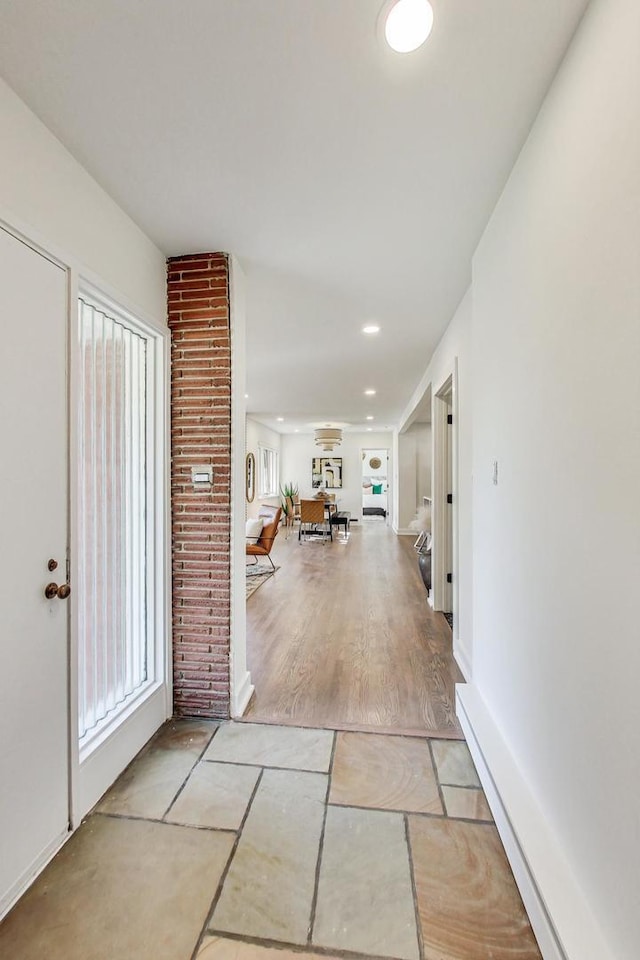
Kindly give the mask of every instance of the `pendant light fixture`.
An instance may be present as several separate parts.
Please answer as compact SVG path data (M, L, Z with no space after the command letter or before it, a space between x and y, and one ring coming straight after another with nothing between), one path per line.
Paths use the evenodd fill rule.
M334 447L342 442L342 429L328 426L324 428L315 429L315 444L322 447L323 451L332 451Z

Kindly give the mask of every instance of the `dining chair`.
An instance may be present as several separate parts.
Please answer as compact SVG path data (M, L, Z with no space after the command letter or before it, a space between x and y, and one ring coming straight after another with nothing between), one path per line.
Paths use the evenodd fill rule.
M328 524L325 512L325 504L323 500L314 499L310 500L300 499L300 516L299 539L300 541L304 535L307 536L321 532L324 541L328 532L330 540L332 540L332 533L330 525Z

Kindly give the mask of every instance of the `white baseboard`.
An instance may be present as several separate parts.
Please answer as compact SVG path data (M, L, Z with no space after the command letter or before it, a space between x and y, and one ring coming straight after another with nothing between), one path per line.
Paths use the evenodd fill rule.
M416 540L420 532L415 530L407 528L400 528L393 525L392 529L395 534L401 536L413 536Z
M456 662L461 671L466 682L470 683L472 679L472 675L471 662L466 651L460 642L459 638L454 638L453 643L453 655Z
M497 827L544 960L615 960L559 844L478 690L471 684L458 684L456 688L457 715L464 732Z
M65 830L48 845L27 869L0 898L0 922L53 858L71 835L70 831Z
M248 705L255 688L251 681L251 675L249 671L246 671L245 675L234 690L231 705L231 716L234 718L242 717Z

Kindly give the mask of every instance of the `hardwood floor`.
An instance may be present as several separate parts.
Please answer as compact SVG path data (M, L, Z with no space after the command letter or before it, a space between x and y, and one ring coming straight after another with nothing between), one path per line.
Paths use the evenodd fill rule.
M256 690L244 720L459 739L463 737L454 712L454 683L463 680L452 655L451 632L442 615L429 609L410 537L396 537L382 521L352 523L349 541L298 543L297 533L280 532L271 554L280 569L247 600L247 661Z

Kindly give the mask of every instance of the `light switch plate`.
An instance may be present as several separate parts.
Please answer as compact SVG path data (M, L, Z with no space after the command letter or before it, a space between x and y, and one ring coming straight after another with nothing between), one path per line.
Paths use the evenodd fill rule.
M199 465L192 467L191 473L193 486L197 488L204 486L210 486L213 481L213 467L210 465Z

